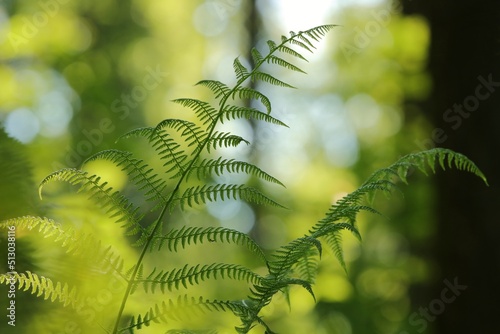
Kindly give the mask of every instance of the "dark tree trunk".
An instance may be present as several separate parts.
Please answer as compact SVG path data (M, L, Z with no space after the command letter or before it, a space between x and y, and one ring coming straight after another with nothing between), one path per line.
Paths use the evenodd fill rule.
M461 172L446 172L437 177L437 214L439 226L433 249L439 277L430 295L439 301L429 300L430 304L422 306L429 308L428 322L433 322L438 333L498 333L500 328L498 317L500 313L500 149L500 1L486 0L475 1L463 0L420 0L411 2L404 0L405 14L412 14L416 12L425 16L430 25L432 42L429 54L429 70L433 78L433 93L425 105L425 111L437 129L433 140L431 132L428 137L438 146L454 149L470 157L487 176L490 187L484 186L478 179ZM454 299L451 290L445 291L444 279L466 286ZM430 146L432 142L428 140L425 144Z

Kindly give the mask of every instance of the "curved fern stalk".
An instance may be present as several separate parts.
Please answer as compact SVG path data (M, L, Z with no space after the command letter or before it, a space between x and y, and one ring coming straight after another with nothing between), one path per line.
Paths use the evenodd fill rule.
M244 68L240 61L235 61L235 69L237 77L237 83L232 89L217 81L207 80L201 81L197 84L206 86L214 92L219 101L219 107L217 113L213 113L212 109L202 112L203 116L208 115L208 119L203 119L206 123L206 136L201 142L190 160L184 164L176 163L178 170L178 179L176 185L170 194L164 206L152 228L147 239L144 244L142 251L132 273L118 313L112 333L117 333L124 309L145 255L154 239L166 213L176 203L182 203L181 199L194 201L209 198L207 188L201 187L193 190L189 193L179 196L181 185L187 177L191 169L195 167L202 153L207 147L214 136L216 126L221 123L226 113L229 98L239 96L239 98L260 100L270 114L271 110L271 104L268 98L261 93L250 88L242 87L243 83L249 79L261 79L272 84L284 85L279 79L271 78L266 75L262 76L259 69L264 62L276 62L275 58L270 58L278 52L285 50L289 52L285 45L290 43L295 44L310 50L303 42L298 42L298 38L302 40L310 38L317 40L326 34L335 25L324 25L293 35L288 38L283 38L279 45L271 41L267 44L270 46L269 54L258 60L251 71ZM257 198L258 202L271 203L268 199L254 194L248 195L242 187L237 193L241 197L253 199ZM200 103L192 102L196 109L200 107ZM222 192L212 194L222 197Z

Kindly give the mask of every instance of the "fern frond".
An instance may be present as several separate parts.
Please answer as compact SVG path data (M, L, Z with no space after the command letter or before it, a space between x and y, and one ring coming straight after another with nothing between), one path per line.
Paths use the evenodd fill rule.
M0 274L0 284L10 284L15 281L18 285L17 289L21 291L26 291L31 290L30 293L39 297L43 297L44 300L49 300L53 302L57 301L61 303L65 306L69 306L76 308L82 301L82 295L78 293L77 289L74 287L70 288L68 284L59 282L54 283L51 279L36 274L29 271L24 272L26 273L20 273Z
M273 55L272 55L267 58L267 62L272 64L276 64L290 70L306 74L306 72L294 65L280 57Z
M259 71L253 71L251 76L253 81L257 81L260 80L269 84L281 87L290 88L295 88L295 87L287 83L282 81L267 73Z
M64 229L52 219L32 216L24 216L6 220L0 222L0 229L15 225L17 229L26 229L32 231L34 230L41 234L44 239L50 238L61 247L66 250L66 254L74 256L77 259L81 259L91 261L93 267L103 272L107 272L112 270L121 275L121 270L123 266L123 259L119 256L112 252L111 247L104 248L100 240L96 239L93 235L80 232L73 229Z
M231 243L244 246L253 253L265 263L267 263L267 260L262 249L248 235L239 231L222 227L188 227L184 226L180 229L176 229L169 231L166 235L159 237L155 237L157 242L159 251L166 246L170 252L177 252L181 248L183 249L190 245L202 244L208 242Z
M181 136L188 146L188 147L195 146L196 150L191 154L195 154L201 148L203 141L206 137L205 131L194 123L188 121L177 119L166 119L156 125L155 131L158 132L162 129L168 127L180 132Z
M200 265L190 266L186 264L183 268L169 271L163 271L156 272L156 268L144 279L135 279L136 283L142 285L146 293L154 293L158 286L164 294L166 289L171 292L174 289L179 290L182 285L186 290L188 286L197 285L201 282L211 278L216 279L220 278L222 279L227 278L237 280L243 280L249 283L257 284L261 281L262 277L249 269L239 265L231 264L216 263L208 265Z
M222 147L235 147L242 143L250 145L250 142L239 136L226 132L221 132L215 131L212 135L207 141L206 147L208 152L210 153L211 149L215 150Z
M215 94L215 98L225 97L228 96L231 91L231 90L228 86L221 82L216 80L201 80L195 85L200 85L208 88Z
M248 70L244 65L242 65L238 58L235 58L234 63L233 61L233 66L236 76L237 80L243 80L249 75L249 71Z
M283 186L285 185L275 178L254 165L249 163L232 159L224 159L220 157L216 159L204 159L197 165L193 166L190 172L196 174L199 180L214 174L218 176L222 175L225 172L234 173L238 173L242 172L251 175L253 175L263 180Z
M240 99L252 99L260 101L265 107L268 113L269 114L272 110L271 103L268 97L256 90L252 88L246 87L241 87L241 86L234 89L233 89L232 93L233 99L237 94Z
M293 241L277 250L273 256L273 260L269 261L270 274L278 278L286 276L294 265L306 254L307 254L312 247L316 248L321 257L322 251L322 245L316 238L309 236L304 236Z
M106 182L101 182L101 178L96 175L90 175L86 172L77 169L69 168L65 168L52 173L43 179L39 187L39 194L42 198L42 189L48 183L54 181L62 181L67 182L72 185L79 185L78 192L85 192L90 194L89 198L95 200L98 205L103 208L110 218L115 218L117 223L123 223L122 227L124 227L127 234L134 235L143 229L139 222L142 217L139 213L139 208L130 202L117 191L113 191L112 187L108 187Z
M203 315L209 312L231 311L236 314L247 312L244 306L240 303L232 301L206 300L202 297L198 298L183 296L179 296L177 300L169 300L160 304L156 304L152 307L143 315L133 316L130 321L128 326L120 329L119 332L122 333L127 331L131 332L135 329L140 329L145 326L149 326L151 322L160 323L168 323L172 321L187 320L192 317Z
M113 149L98 152L85 160L84 164L93 161L102 159L113 162L124 171L126 172L132 182L137 186L139 191L145 190L146 201L160 201L159 205L162 205L166 203L166 199L163 194L166 187L166 182L160 179L157 174L153 173L153 168L152 168L141 160L134 158L132 153Z
M308 60L303 56L299 53L293 49L285 45L281 45L277 46L274 44L274 47L279 51L295 57L307 62Z
M251 50L251 54L254 65L256 66L262 63L264 57L262 55L254 46Z
M263 194L255 188L247 187L244 185L234 185L218 184L214 185L207 185L191 187L186 189L183 194L174 200L179 203L183 210L187 204L190 208L196 204L204 204L209 201L211 202L219 200L234 199L240 199L248 202L252 202L258 204L264 204L272 206L284 208L283 206Z
M243 118L248 119L252 119L259 120L276 125L288 127L285 123L273 117L254 108L243 107L230 105L226 105L223 110L223 115L227 120ZM220 120L223 122L223 119Z
M167 125L160 123L160 126L156 128L148 127L139 128L132 130L121 136L118 140L136 137L143 137L147 138L149 142L158 154L161 160L165 160L164 167L170 167L166 171L166 173L174 173L171 177L173 179L184 173L186 167L184 163L188 157L185 151L181 149L181 145L167 132L162 128Z
M181 99L176 99L171 102L173 102L189 108L193 110L200 121L204 124L215 122L218 113L216 109L211 106L208 102L201 101L196 99L186 98L179 98Z

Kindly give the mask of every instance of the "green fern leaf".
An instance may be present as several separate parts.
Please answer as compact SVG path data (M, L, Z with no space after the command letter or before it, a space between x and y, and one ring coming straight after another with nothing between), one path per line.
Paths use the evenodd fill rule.
M104 248L99 240L94 237L90 234L86 234L72 229L64 229L53 220L46 218L31 216L25 216L7 220L0 222L0 229L15 225L17 229L25 229L38 232L46 239L50 238L61 247L66 250L66 255L72 255L75 259L87 261L94 269L102 272L108 272L112 270L121 275L121 269L123 265L123 259L112 251L110 247Z
M223 279L225 278L237 280L243 280L249 283L258 284L262 277L245 267L232 264L215 263L210 265L200 265L190 266L186 264L183 268L169 271L162 271L156 272L156 268L148 275L146 279L136 279L137 283L142 285L146 293L154 293L158 286L164 294L166 289L171 292L174 289L179 290L182 285L186 289L190 286L199 284L208 279Z
M63 306L69 306L75 308L84 301L82 295L78 293L76 287L70 288L67 283L56 282L55 286L52 280L43 276L39 276L31 271L27 271L24 273L0 274L0 284L6 284L10 285L13 280L18 284L17 290L27 291L31 289L30 293L39 297L43 297L44 300L49 300L52 302L57 301L63 304Z
M219 132L215 131L212 135L207 141L206 149L210 154L211 149L216 149L222 147L235 147L242 143L250 145L250 142L239 136L230 133L224 132Z
M243 107L230 105L226 105L223 110L223 115L227 120L243 118L248 119L252 119L259 120L276 125L288 127L286 124L275 118L254 108ZM220 120L223 122L223 119Z
M163 194L166 187L166 182L160 179L157 174L153 173L153 168L151 168L141 160L133 158L133 153L113 149L109 150L105 150L97 153L88 158L83 164L93 161L103 159L114 163L124 171L126 172L132 182L138 186L140 191L145 190L146 201L160 201L159 205L164 205L167 201Z
M215 98L225 97L228 96L231 91L231 90L228 86L223 83L219 81L213 80L201 80L195 85L199 85L204 86L208 88L215 94Z
M195 154L202 146L202 144L206 137L205 131L194 123L188 121L177 119L166 119L156 125L155 131L157 132L167 127L179 131L183 139L189 147L194 146L196 147L196 150L191 154Z
M255 67L259 66L263 61L263 57L261 53L254 47L251 50L251 54L253 62Z
M204 204L209 201L213 201L231 199L238 199L259 204L264 204L277 207L284 208L283 206L263 194L255 188L247 187L244 185L232 185L218 184L214 185L206 185L187 188L181 196L174 200L179 203L183 210L187 204L190 208L196 204Z
M196 173L198 179L202 179L211 175L214 174L218 176L222 175L224 172L237 173L243 172L244 173L255 176L266 181L284 186L279 180L266 173L256 166L247 162L237 161L233 159L224 159L220 157L216 159L205 159L191 169L191 173Z
M139 213L139 208L136 207L117 191L113 192L112 188L107 186L107 182L101 182L101 178L96 175L88 175L88 173L77 169L67 168L52 173L42 180L39 187L39 194L42 198L42 189L48 183L55 180L67 182L73 185L80 185L78 192L86 192L90 194L89 198L93 199L111 218L115 218L117 223L122 223L128 235L134 235L143 229L139 223L142 217Z
M279 57L272 55L267 58L267 62L269 63L276 64L290 70L306 74L303 70L287 61Z
M248 87L236 87L232 92L233 99L237 94L240 99L250 99L259 100L265 107L269 115L269 112L270 114L272 109L271 107L271 103L268 97L256 90Z
M262 72L258 71L253 71L251 75L253 81L257 81L260 80L262 81L276 86L288 88L295 88L295 87L284 82L278 79L267 73Z
M163 236L155 237L159 252L165 245L170 252L177 252L181 248L183 249L190 245L202 244L206 242L210 242L231 243L244 246L253 253L265 263L267 263L267 260L262 249L246 234L233 229L231 229L220 227L188 227L184 226L180 229L176 229L172 230Z
M212 107L209 103L195 99L187 98L179 98L181 99L176 99L171 102L173 102L194 110L196 115L200 120L203 124L212 123L217 119L217 114L218 114L217 110Z
M248 78L249 73L248 69L244 66L241 63L237 57L234 61L233 66L236 76L237 80L245 80L247 76Z

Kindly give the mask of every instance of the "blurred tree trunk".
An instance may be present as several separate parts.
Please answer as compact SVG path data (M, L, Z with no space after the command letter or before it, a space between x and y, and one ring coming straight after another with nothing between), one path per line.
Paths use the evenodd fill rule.
M470 1L466 0L426 0L410 1L403 0L405 14L421 14L429 21L432 41L429 53L429 67L434 83L433 94L423 107L436 129L434 139L429 132L429 139L424 143L428 148L431 144L456 150L470 157L487 176L490 186L486 187L477 179L462 172L445 172L437 178L437 202L438 231L433 247L434 258L439 271L430 296L429 305L420 305L429 309L428 322L434 323L438 333L498 333L499 326L497 317L500 312L500 221L499 217L500 197L500 74L499 70L500 56L500 2L491 0ZM431 299L443 300L442 293L446 286L442 281L446 280L466 286L453 301L440 303Z

